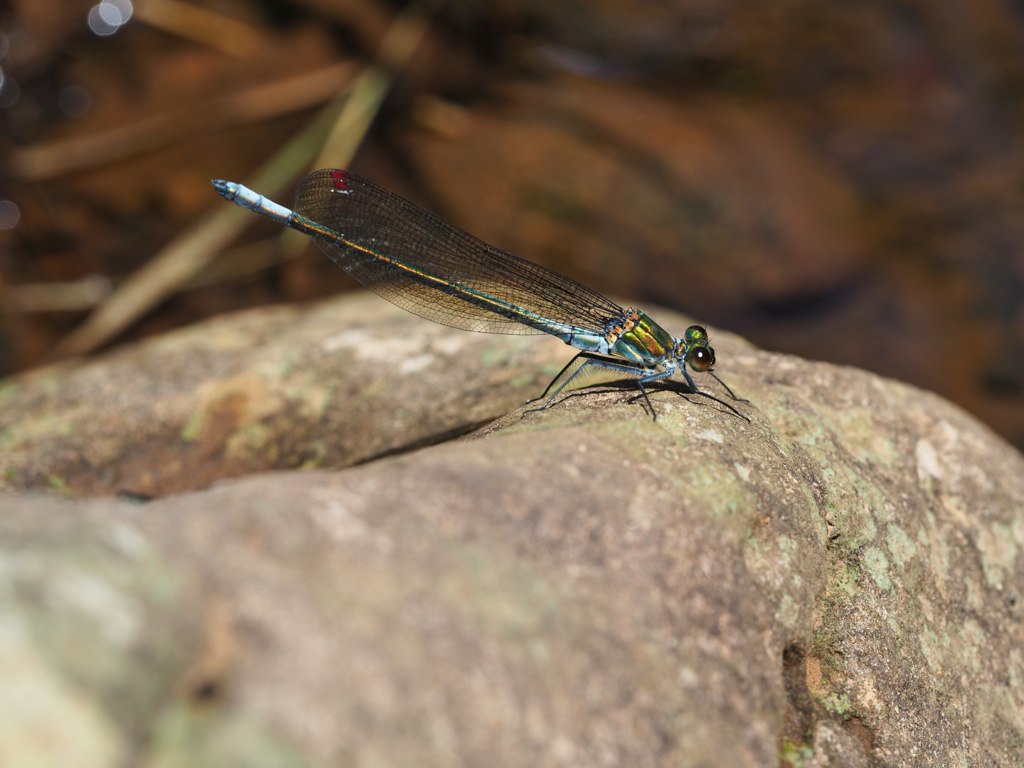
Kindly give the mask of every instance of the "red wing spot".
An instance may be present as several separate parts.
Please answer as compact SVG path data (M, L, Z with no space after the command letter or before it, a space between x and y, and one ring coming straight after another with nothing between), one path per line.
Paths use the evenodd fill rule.
M341 170L336 170L329 174L337 191L347 193L351 191L351 187L346 183L346 179L351 175L347 171Z

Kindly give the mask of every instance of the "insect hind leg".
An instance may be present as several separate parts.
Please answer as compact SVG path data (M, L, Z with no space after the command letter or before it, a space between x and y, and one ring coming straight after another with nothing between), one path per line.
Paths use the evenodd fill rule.
M544 403L538 407L525 410L523 414L545 410L562 391L591 365L601 366L592 356L585 352L580 352L570 360L568 364L554 377L540 397L526 402L531 403L543 399ZM583 361L577 370L573 372L552 392L551 391L559 381L582 357Z
M549 398L548 395L552 388L580 358L585 356L586 353L580 352L575 355L559 372L551 381L539 398L536 398L526 401L530 403L547 398L545 404L539 408L531 410L541 410L547 407L551 399L555 397L560 391L579 375L582 370L587 367L587 362L583 363L578 370L571 374L566 381L561 384Z
M580 352L566 365L552 381L538 400L545 399L544 403L539 407L526 410L524 414L543 410L549 407L556 397L568 386L589 368L601 368L639 377L643 379L643 373L634 366L613 362L593 353L587 352ZM579 368L571 373L565 380L559 383L560 379L578 363ZM648 405L651 405L645 389L641 383L640 390ZM552 393L552 387L556 387Z

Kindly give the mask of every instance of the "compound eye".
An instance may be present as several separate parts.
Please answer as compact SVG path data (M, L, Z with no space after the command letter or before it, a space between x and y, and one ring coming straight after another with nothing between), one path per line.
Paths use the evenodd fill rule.
M699 342L707 339L707 334L704 327L697 325L693 325L686 330L684 336L685 340L691 343Z
M703 372L708 371L714 361L713 355L707 348L701 347L697 347L691 353L688 360L689 365L694 371Z

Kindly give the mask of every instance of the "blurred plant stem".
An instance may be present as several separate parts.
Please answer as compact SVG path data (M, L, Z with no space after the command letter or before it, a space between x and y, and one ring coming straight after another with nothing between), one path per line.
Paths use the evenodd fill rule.
M440 5L439 0L422 0L407 7L396 19L380 48L376 61L368 65L358 77L350 93L334 99L306 129L293 139L247 181L246 185L270 196L280 195L292 179L315 159L314 168L326 165L347 166L362 142L391 84L393 76L410 58L429 27L429 20ZM126 281L48 356L51 360L91 352L119 334L163 300L194 280L254 218L248 212L233 206L223 206L173 241ZM305 238L299 238L302 242L286 241L283 245L285 255L297 252L304 244Z

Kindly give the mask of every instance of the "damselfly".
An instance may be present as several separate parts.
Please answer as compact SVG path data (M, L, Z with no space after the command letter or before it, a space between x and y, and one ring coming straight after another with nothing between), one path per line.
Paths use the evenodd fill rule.
M692 391L716 401L743 417L734 407L699 389L687 368L712 375L735 401L736 395L712 371L716 359L704 328L694 324L676 339L637 308L624 309L598 293L554 271L491 246L395 194L348 171L324 169L309 174L299 182L294 212L239 184L221 180L211 182L224 198L308 235L334 262L378 295L411 312L438 323L465 330L511 334L548 333L581 350L545 389L541 411L588 369L597 368L636 378L639 390L656 419L645 385L681 373Z

